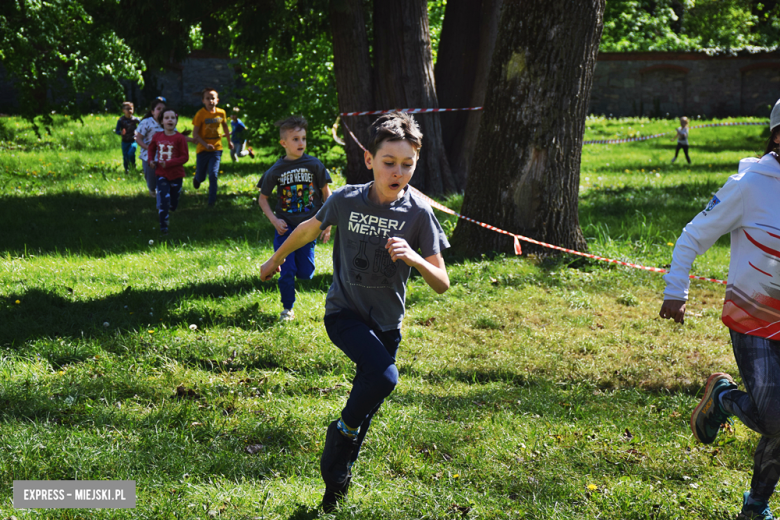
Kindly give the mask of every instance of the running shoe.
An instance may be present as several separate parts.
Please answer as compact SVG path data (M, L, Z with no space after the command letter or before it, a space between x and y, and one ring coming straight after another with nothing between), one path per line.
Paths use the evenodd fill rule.
M325 511L332 511L338 502L346 497L352 475L350 469L352 457L357 446L357 440L348 438L339 432L337 424L339 420L335 420L328 426L324 448L320 463L321 474L326 486L322 506Z
M719 397L722 392L738 388L731 376L724 373L715 373L708 378L702 399L691 415L690 426L696 439L705 444L710 444L715 441L721 425L729 419L730 415L722 411L719 402Z
M743 496L743 506L741 511L736 520L774 520L774 517L768 505L768 503L764 502L749 504L748 505L750 492L745 492Z

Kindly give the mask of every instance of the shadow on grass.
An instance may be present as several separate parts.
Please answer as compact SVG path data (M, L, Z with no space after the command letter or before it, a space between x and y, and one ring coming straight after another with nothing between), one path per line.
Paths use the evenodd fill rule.
M276 291L277 280L263 282L256 276L228 282L198 283L171 290L136 290L129 286L123 291L99 300L77 300L63 284L60 294L35 288L18 295L13 295L5 302L0 302L0 345L9 346L36 339L60 337L107 337L119 331L132 331L154 329L163 326L169 328L186 327L194 323L201 327L226 327L230 326L267 328L278 322L279 308L261 309L258 302L234 306L221 298L257 292ZM332 274L315 274L313 279L298 284L299 292L328 292ZM203 302L199 306L180 313L174 312L183 304L194 300ZM155 308L153 318L148 315L148 308Z
M255 189L243 193L219 194L215 208L206 207L207 189L202 188L196 193L191 186L191 182L187 182L178 210L170 215L170 235L162 236L159 231L159 221L154 199L146 194L133 196L86 195L78 192L26 197L4 197L0 210L0 220L3 224L3 238L0 244L0 256L30 254L76 254L103 257L109 254L135 253L148 250L149 241L173 243L182 242L206 246L230 239L244 239L253 244L261 240L269 242L273 239L273 229L257 207Z
M321 510L303 505L299 505L297 509L288 517L288 520L313 520L320 517L321 513Z

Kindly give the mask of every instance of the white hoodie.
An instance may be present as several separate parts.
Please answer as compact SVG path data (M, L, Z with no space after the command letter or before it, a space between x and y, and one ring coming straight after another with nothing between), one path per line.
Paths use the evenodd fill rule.
M688 275L695 257L704 253L724 233L731 233L731 257L722 320L730 329L746 334L780 340L780 164L773 154L767 154L759 160L752 158L740 160L738 174L732 176L707 205L684 229L674 248L671 270L664 278L667 284L663 299L687 301L690 280Z

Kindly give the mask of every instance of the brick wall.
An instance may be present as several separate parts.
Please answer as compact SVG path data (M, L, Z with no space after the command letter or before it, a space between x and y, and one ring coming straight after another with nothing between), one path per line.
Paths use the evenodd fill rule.
M595 71L589 113L619 116L678 117L683 116L721 117L732 116L757 116L768 117L770 108L780 97L780 52L750 54L743 51L735 56L708 56L703 53L671 53L657 52L635 53L600 53Z

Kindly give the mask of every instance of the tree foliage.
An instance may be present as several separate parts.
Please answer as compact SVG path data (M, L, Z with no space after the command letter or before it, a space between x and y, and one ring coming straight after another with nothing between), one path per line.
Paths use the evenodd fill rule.
M771 0L609 0L606 7L603 35L600 50L606 52L651 51L690 51L703 50L718 52L755 48L775 48L780 42L780 1Z
M119 38L110 25L95 20L90 14L85 3L75 0L13 0L0 3L0 59L11 77L17 82L22 115L33 121L37 115L44 115L44 124L50 123L50 114L54 111L78 116L86 108L105 105L109 101L120 101L123 96L122 79L140 81L144 62L124 41ZM104 3L94 0L92 8Z

